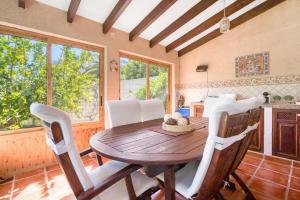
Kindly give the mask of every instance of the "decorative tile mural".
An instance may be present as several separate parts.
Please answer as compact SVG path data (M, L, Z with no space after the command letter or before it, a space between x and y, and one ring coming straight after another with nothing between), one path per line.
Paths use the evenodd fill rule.
M282 97L286 95L291 95L295 97L295 100L300 100L300 75L291 75L287 76L276 76L256 78L246 79L231 80L219 81L213 81L208 83L208 95L213 96L228 93L233 93L238 94L238 98L247 98L256 96L260 95L264 92L269 92L273 96L278 95ZM188 84L183 84L177 85L177 88L180 93L184 95L187 103L192 102L199 101L205 97L207 93L206 84L207 83L200 82L196 83Z
M254 54L245 56L237 57L235 60L235 69L236 77L244 77L262 75L268 75L270 71L269 66L269 52L264 52L262 53Z

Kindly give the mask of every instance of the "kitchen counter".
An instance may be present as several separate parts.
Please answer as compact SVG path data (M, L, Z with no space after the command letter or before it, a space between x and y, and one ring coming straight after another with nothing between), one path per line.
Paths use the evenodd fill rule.
M263 107L265 108L269 108L284 109L300 109L300 105L292 104L264 104Z

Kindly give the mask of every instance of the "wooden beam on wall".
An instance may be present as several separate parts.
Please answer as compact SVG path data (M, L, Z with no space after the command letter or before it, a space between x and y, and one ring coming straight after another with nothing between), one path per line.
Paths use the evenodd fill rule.
M166 52L168 52L184 43L189 40L198 35L207 29L216 24L219 23L222 18L223 18L224 14L223 10L222 10L196 27L168 45L166 47ZM255 0L239 0L226 7L226 15L229 16L246 6L253 2Z
M81 0L71 0L68 10L67 15L67 21L70 23L72 23L75 17L77 11L80 4Z
M195 17L213 4L218 0L202 0L194 6L184 14L172 23L162 31L153 38L150 41L150 46L151 48L167 37L182 26Z
M144 19L130 32L129 36L129 40L132 41L135 39L148 27L158 18L170 7L178 0L162 0Z
M127 7L130 3L133 0L119 0L118 2L108 17L103 24L103 33L105 34L110 30L113 25L117 20L119 17Z
M281 3L287 0L278 0L274 1L270 0L267 0L267 1L261 4L245 13L235 19L231 21L231 29L232 29L253 18L268 10ZM182 49L178 52L178 56L182 56L187 53L197 48L215 38L221 35L220 31L221 30L217 29L216 30L210 33L196 41L186 47ZM225 34L229 34L231 33L227 33Z
M25 9L26 5L26 0L18 0L18 6Z

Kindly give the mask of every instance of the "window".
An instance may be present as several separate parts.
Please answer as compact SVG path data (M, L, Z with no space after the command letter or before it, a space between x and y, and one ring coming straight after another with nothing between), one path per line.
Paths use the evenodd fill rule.
M99 53L72 47L62 45L52 44L52 80L53 84L52 91L52 102L53 106L57 107L69 113L73 121L73 122L90 121L95 121L99 120L100 101L99 86Z
M69 113L73 123L80 122L104 121L100 117L101 100L103 89L100 73L101 57L101 49L94 47L85 46L81 48L73 47L73 43L69 42L72 46L51 43L43 40L30 39L4 34L0 34L0 125L0 131L39 126L40 122L30 114L29 107L31 103L36 102L52 105L61 109Z
M170 111L170 104L169 100L170 94L169 73L170 67L167 65L163 65L159 63L155 63L154 61L150 61L137 58L132 58L127 55L120 55L120 99L125 99L134 98L142 100L156 98L161 99L164 103L166 111Z
M47 58L46 54L47 47L47 43L44 42L7 35L0 34L0 114L0 130L15 129L34 126L38 123L36 119L31 116L29 109L30 104L33 102L47 103L47 74L46 76Z

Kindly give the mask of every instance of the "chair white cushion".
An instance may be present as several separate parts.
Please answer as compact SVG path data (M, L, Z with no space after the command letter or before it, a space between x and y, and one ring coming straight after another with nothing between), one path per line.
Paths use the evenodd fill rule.
M248 99L245 99L237 101L237 102L239 105L240 106L246 106L246 108L252 107L250 108L253 109L257 108L263 104L265 100L264 97L260 96L257 97L253 97Z
M190 195L188 194L188 190L195 176L195 174L199 165L200 161L194 161L190 162L183 168L176 172L175 177L175 187L176 191L188 199L190 198ZM162 173L157 176L157 178L158 178L163 181L164 181L164 174Z
M227 93L229 94L223 94L219 95L219 98L229 98L235 100L237 99L237 94L231 93L233 94Z
M108 108L110 127L112 128L118 126L141 122L141 109L138 100L132 99L128 100L112 100L107 102L107 110Z
M146 121L151 120L163 118L165 114L165 111L163 101L162 101L158 99L153 99L149 100L143 100L139 101L141 107L141 111L142 121Z
M224 95L226 94L222 95L218 97L207 97L204 102L204 109L203 114L202 116L207 118L208 117L215 106L216 105L220 102L224 101L226 102L231 101L231 102L235 101L235 97L232 95Z
M88 173L92 181L94 186L101 183L102 182L108 177L114 174L121 169L127 166L127 164L115 161L109 161L109 162L89 172ZM129 197L128 192L126 188L126 184L124 179L123 179L116 183L100 194L97 196L102 200L129 200ZM150 188L156 186L156 181L152 180L154 179L149 178L138 171L135 172L131 174L133 185L135 191L137 196L141 195L144 192Z
M81 159L76 146L74 142L72 130L71 121L67 113L63 112L63 111L51 106L49 106L37 103L33 103L32 105L31 103L30 109L31 113L36 116L42 120L47 122L50 123L57 122L59 123L62 130L65 146L67 147L68 151L67 151L73 166L78 177L85 191L92 187L93 186L91 181L88 176ZM54 137L48 133L45 135L51 139Z

